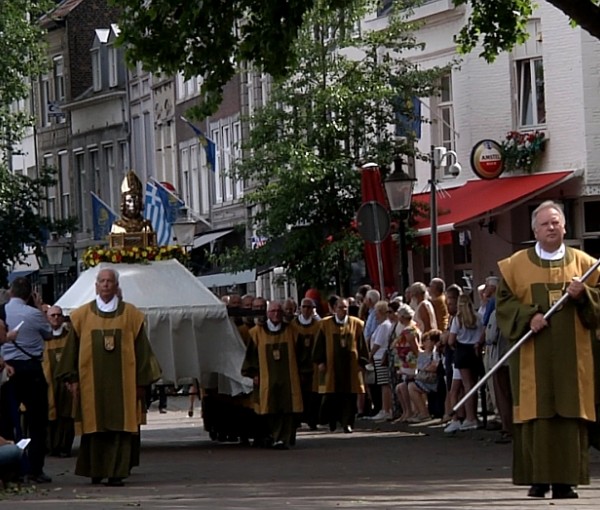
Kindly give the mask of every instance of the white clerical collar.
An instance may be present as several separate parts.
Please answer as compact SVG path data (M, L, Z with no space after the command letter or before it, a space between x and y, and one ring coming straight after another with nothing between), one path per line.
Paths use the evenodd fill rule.
M338 315L334 315L334 319L337 325L346 325L348 322L348 315L345 316L343 320L340 321L337 316Z
M548 252L543 249L537 241L535 246L536 254L543 260L558 260L562 259L565 255L565 246L563 243L555 252Z
M109 302L105 302L99 297L101 296L96 296L96 302L98 309L102 312L108 313L113 312L118 308L119 302L119 298L115 295Z
M65 328L63 323L58 329L53 329L52 332L53 336L58 337L62 335Z
M299 323L306 326L312 324L314 317L315 316L311 316L311 317L307 319L301 314L297 316L298 318Z
M282 327L282 323L277 324L277 325L273 323L270 319L267 319L266 324L270 332L278 332L280 331Z

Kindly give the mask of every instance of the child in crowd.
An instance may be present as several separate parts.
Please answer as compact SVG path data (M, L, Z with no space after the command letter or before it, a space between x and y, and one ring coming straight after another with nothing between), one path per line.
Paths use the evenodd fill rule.
M440 359L436 348L441 338L442 332L436 329L432 329L425 333L422 338L422 351L419 352L417 359L417 372L414 380L408 384L408 390L412 407L416 412L415 416L409 419L408 422L417 423L430 419L427 402L427 395L437 391L438 383L438 378L437 371Z

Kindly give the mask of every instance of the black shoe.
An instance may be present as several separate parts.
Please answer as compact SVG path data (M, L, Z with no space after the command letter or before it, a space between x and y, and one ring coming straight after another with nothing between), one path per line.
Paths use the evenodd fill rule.
M273 449L282 450L289 450L289 446L285 443L282 441L277 441L279 442L275 442L273 446Z
M40 473L36 475L29 475L28 479L31 482L40 484L53 482L52 481L51 477L50 477L43 472Z
M336 422L330 422L329 425L329 429L332 433L333 432L336 430L337 426Z
M348 425L347 425L343 427L343 432L347 434L349 434L353 432L352 427Z
M108 480L105 485L107 486L114 487L120 487L124 486L124 483L122 478L108 478Z
M160 414L166 414L167 412L167 410L163 408L160 408L159 411Z
M552 499L578 499L578 493L574 490L572 486L565 484L552 484Z
M91 479L91 483L94 485L98 485L102 482L102 478L100 477L92 477Z
M529 497L540 498L544 498L547 492L549 492L550 488L549 484L533 484L530 488L527 495Z

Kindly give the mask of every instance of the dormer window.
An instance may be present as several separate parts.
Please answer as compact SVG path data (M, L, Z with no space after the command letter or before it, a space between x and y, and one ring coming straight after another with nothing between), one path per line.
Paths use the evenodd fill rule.
M108 46L108 56L109 78L109 87L116 87L118 84L118 59L117 48L114 46Z
M93 86L93 91L100 91L102 88L101 60L100 56L100 52L97 48L91 52L92 62Z

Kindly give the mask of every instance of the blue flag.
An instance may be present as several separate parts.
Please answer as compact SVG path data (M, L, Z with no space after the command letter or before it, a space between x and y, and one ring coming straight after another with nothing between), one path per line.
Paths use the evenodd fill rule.
M171 224L168 220L164 205L159 193L158 188L154 182L149 182L146 184L145 203L144 214L146 219L150 221L153 228L156 233L157 239L158 246L170 245L172 238L172 231Z
M94 193L90 191L92 198L92 204L93 226L94 240L102 240L106 238L110 232L113 222L117 219L117 215L108 204L107 204Z
M183 116L179 117L187 124L188 124L197 136L201 145L203 146L206 154L208 166L213 172L216 170L216 146L214 142L204 135L204 133L197 127L185 118Z
M180 210L185 204L183 200L176 196L159 182L154 181L153 184L156 186L158 195L163 204L167 221L171 224L177 220Z

